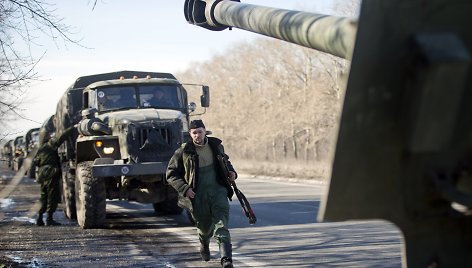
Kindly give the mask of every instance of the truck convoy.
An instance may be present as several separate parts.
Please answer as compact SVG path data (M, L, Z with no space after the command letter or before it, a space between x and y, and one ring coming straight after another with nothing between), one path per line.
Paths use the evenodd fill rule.
M177 204L178 197L176 191L165 182L165 173L168 162L176 149L188 139L188 127L190 114L196 110L196 104L188 101L187 92L183 85L170 73L130 71L120 71L79 77L65 92L58 103L54 117L55 135L61 135L67 128L76 125L78 131L64 142L59 149L62 169L63 199L65 215L71 219L76 218L81 228L93 228L102 226L105 220L107 199L116 199L152 203L157 214L177 214L183 211ZM209 88L202 85L201 107L209 107Z
M2 160L7 162L7 166L14 171L19 171L23 164L24 164L27 157L32 157L33 151L37 146L38 142L39 128L31 128L23 135L18 136L13 139L9 140L1 146L1 154ZM34 179L35 173L35 166L30 164L25 174Z

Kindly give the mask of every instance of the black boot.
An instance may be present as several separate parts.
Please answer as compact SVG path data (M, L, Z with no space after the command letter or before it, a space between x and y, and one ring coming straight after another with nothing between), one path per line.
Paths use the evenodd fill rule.
M36 225L39 226L44 226L43 215L44 214L40 213L39 212L38 217L36 221Z
M200 253L203 261L209 261L210 259L209 241L200 241Z
M46 221L46 225L49 226L54 226L61 225L60 223L55 221L54 219L53 221L53 213L48 213Z
M221 243L219 246L221 258L221 264L223 268L233 268L232 259L232 245L229 243Z

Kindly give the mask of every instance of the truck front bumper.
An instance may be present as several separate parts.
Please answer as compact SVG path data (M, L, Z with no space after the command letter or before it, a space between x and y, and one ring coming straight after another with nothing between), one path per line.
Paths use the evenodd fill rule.
M127 176L150 175L165 174L169 162L157 162L137 163L127 164L123 163L123 160L115 160L111 158L97 158L94 162L92 168L92 173L93 177L106 177Z

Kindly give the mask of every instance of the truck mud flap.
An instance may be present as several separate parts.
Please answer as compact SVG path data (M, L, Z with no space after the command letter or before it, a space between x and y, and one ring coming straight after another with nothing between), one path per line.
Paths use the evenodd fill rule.
M124 164L122 160L116 160L109 158L99 158L94 161L92 168L92 173L93 177L104 177L127 176L149 175L158 174L165 174L167 168L168 162L152 162L142 163Z

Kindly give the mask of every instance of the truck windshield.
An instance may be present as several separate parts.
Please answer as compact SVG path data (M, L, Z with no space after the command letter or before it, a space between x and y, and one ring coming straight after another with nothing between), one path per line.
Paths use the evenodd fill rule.
M149 108L147 107L166 109L181 109L183 106L183 98L177 85L140 85L136 86L118 86L102 88L96 90L96 95L98 103L98 111L105 111L135 108Z
M148 85L139 87L140 103L141 107L166 108L174 109L183 107L182 103L183 103L182 97L180 93L179 87L175 85Z
M97 93L98 107L99 111L105 111L122 109L131 108L137 108L137 103L135 91L135 87L127 86L125 87L110 87L97 89L96 95Z

